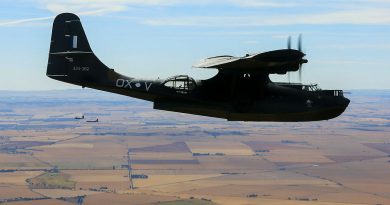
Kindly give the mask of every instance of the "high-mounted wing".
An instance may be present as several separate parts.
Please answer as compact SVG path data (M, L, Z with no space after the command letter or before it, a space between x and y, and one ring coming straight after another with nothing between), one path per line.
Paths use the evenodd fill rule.
M274 73L283 74L290 71L297 71L303 63L307 63L308 61L302 58L306 55L299 50L287 49L282 50L278 50L250 55L249 54L243 57L225 56L221 56L213 57L202 60L192 67L201 68L213 68L221 70L227 70L237 72L249 73L254 72L260 72L272 74Z
M197 68L219 68L223 66L239 60L242 58L232 56L224 55L225 56L221 56L211 57L200 61L196 64L192 66L194 67Z

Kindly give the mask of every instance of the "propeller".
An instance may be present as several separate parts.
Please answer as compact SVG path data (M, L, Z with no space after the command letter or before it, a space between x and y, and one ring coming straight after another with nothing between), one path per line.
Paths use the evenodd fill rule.
M302 51L302 34L299 34L298 41L298 49L301 53Z
M299 64L299 81L302 82L302 72L303 64L309 62L305 59L302 59L300 63ZM299 34L298 41L298 51L302 52L302 34ZM305 57L305 54L304 55Z
M298 76L299 74L299 81L302 82L302 76L303 70L302 72L303 66L303 64L307 63L308 61L305 59L302 58L306 55L304 53L303 56L299 63ZM302 34L299 34L298 38L297 47L298 51L303 52L302 39ZM291 36L288 36L287 43L287 47L288 49L292 49L291 42L292 44L292 40ZM287 72L288 76L288 80L290 83L290 72Z
M291 49L291 36L289 36L287 42L287 48L290 49Z

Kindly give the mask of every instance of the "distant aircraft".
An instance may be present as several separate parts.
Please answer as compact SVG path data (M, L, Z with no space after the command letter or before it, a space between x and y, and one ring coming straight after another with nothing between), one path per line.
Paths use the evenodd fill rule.
M77 117L77 116L73 119L84 119L85 118L83 114L81 117Z
M268 74L283 74L294 71L300 71L301 66L308 61L304 58L305 54L301 50L301 38L299 38L298 50L291 49L291 40L289 40L287 49L277 50L254 54L248 54L244 57L222 56L213 57L203 60L193 67L218 69L218 74L210 79L206 80L197 80L185 75L179 75L163 80L145 80L124 76L107 67L96 57L91 49L78 16L70 13L64 13L57 16L54 21L50 49L47 71L47 76L54 79L72 84L124 95L153 102L155 109L222 118L232 121L312 121L332 119L342 114L349 104L349 100L343 96L343 90L321 90L315 84L307 85L299 83L284 83L272 82Z
M98 118L95 120L87 120L87 122L99 122Z

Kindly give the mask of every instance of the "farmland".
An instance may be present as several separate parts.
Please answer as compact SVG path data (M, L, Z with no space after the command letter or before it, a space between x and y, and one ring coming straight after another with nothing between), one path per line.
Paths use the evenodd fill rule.
M339 118L327 121L302 123L232 122L211 118L152 110L152 104L125 97L89 90L69 90L41 92L0 92L0 202L13 205L22 204L76 204L81 200L83 204L141 204L160 205L268 204L314 204L318 205L363 204L390 204L390 124L390 91L353 91L350 97L352 101L347 111ZM130 189L128 168L129 164L132 169L132 182L135 189ZM75 119L83 114L86 119ZM99 122L86 122L98 118Z

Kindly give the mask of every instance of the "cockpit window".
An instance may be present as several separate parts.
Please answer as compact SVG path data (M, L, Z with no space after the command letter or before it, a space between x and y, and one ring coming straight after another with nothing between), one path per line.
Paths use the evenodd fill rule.
M321 90L317 84L312 84L308 85L304 85L302 86L302 90L309 91L319 91Z
M196 83L194 79L188 76L184 75L178 75L180 76L175 76L167 79L163 84L165 86L176 90L177 93L186 94L190 93L196 86Z

